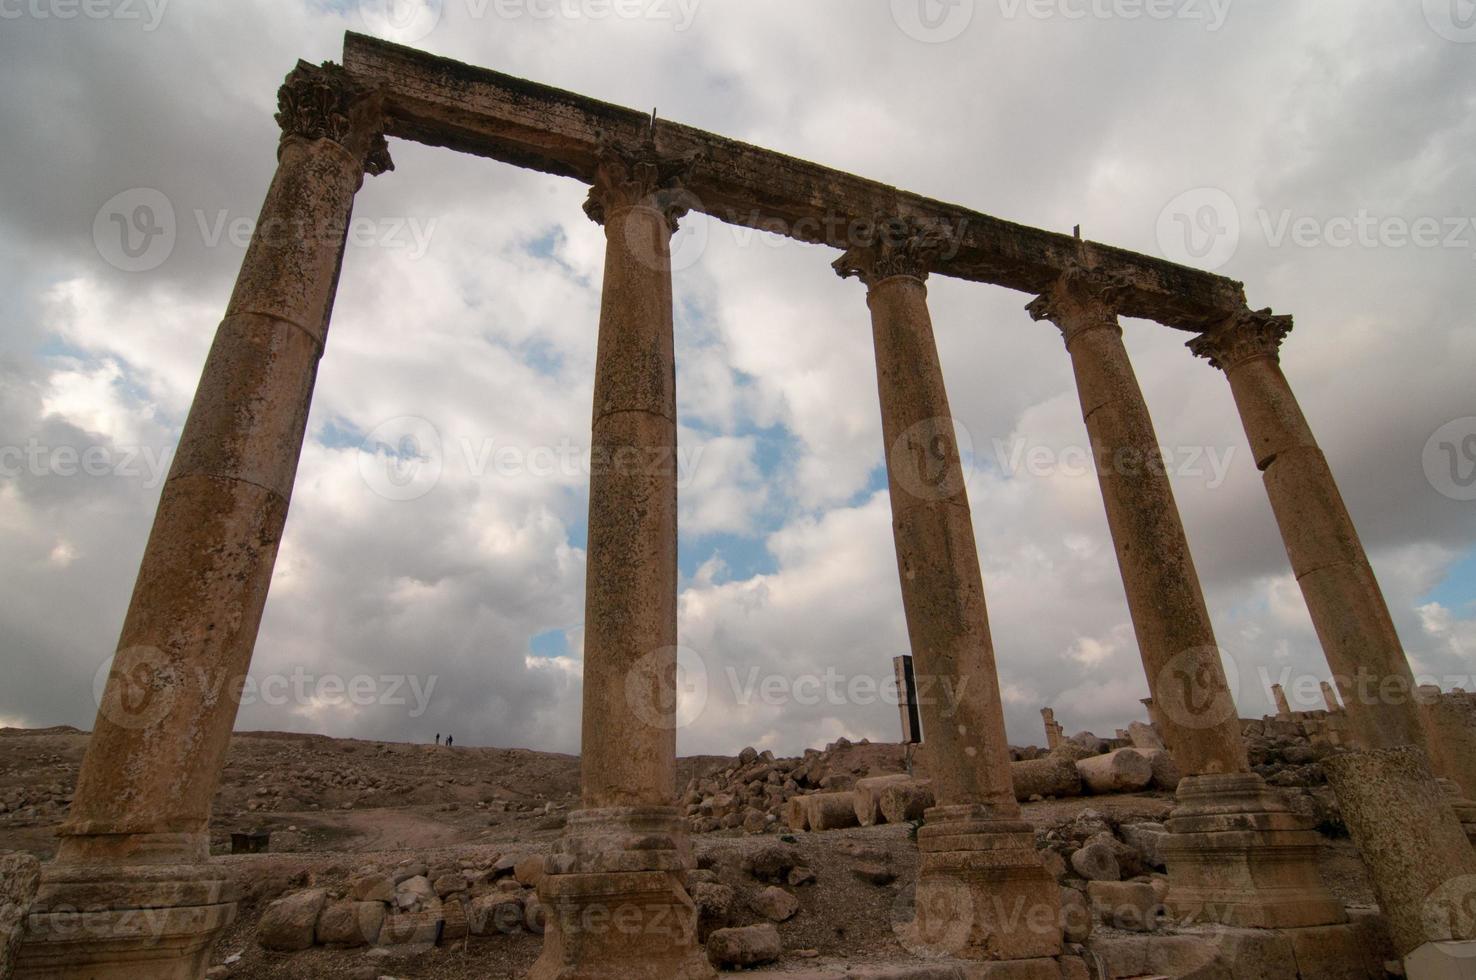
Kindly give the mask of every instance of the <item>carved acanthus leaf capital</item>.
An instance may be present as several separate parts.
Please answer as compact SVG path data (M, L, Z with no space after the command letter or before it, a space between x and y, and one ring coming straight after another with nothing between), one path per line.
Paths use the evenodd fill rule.
M1293 318L1289 315L1275 315L1269 308L1261 311L1242 310L1220 325L1192 340L1187 345L1191 352L1210 361L1211 365L1226 372L1243 362L1259 357L1278 359L1281 344L1293 328Z
M905 276L925 281L937 261L949 244L949 238L939 226L910 218L878 216L862 226L857 242L832 264L841 278L857 277L870 288L887 278Z
M611 214L624 208L639 206L654 208L663 214L672 233L677 230L679 219L695 207L697 198L685 186L693 171L704 159L700 152L678 155L662 154L656 145L653 126L639 146L623 143L605 134L600 134L596 175L584 207L585 212L591 220L603 225Z
M1123 276L1101 270L1087 268L1073 260L1065 266L1060 276L1051 287L1025 307L1034 321L1049 320L1061 330L1068 343L1077 335L1087 329L1102 326L1117 328L1117 310L1123 296L1131 287L1131 282Z
M279 89L276 120L282 130L282 139L330 140L361 160L365 173L376 176L394 168L383 132L382 88L357 79L343 67L330 61L318 66L301 60Z

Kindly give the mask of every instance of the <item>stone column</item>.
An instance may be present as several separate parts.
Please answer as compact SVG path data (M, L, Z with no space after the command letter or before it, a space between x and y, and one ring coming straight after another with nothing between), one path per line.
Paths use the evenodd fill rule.
M1326 681L1321 681L1320 687L1324 700L1327 711L1331 714L1341 714L1343 709L1331 685Z
M1273 684L1271 690L1276 704L1278 717L1285 720L1290 720L1292 716L1292 711L1283 688L1281 684Z
M685 888L685 874L695 866L684 820L676 805L677 565L676 405L670 239L689 199L680 184L695 160L662 157L652 134L639 146L605 143L585 211L604 227L607 244L594 391L585 635L581 810L571 814L559 852L551 858L539 892L549 912L543 953L530 975L537 980L565 980L617 976L642 980L683 980L715 976L697 943L695 907Z
M209 814L254 645L288 508L319 358L322 354L354 196L366 171L375 175L391 168L384 141L379 94L335 65L299 64L280 90L278 165L224 319L217 332L161 498L58 850L45 874L17 975L53 978L197 977L215 936L235 914L221 874L207 866ZM103 905L115 910L80 927L71 908ZM148 909L159 930L153 937L136 932L137 909Z
M1130 611L1151 693L1162 721L1162 734L1184 776L1177 792L1180 804L1167 824L1172 834L1165 846L1171 885L1169 902L1180 915L1195 915L1228 925L1263 927L1311 926L1345 921L1343 909L1322 884L1316 868L1318 837L1306 820L1294 814L1249 766L1237 711L1151 418L1125 348L1114 305L1127 284L1075 265L1028 308L1033 318L1050 320L1061 329L1070 355Z
M919 834L922 862L916 894L916 917L906 942L968 958L1010 960L1055 956L1061 949L1058 887L1045 870L1015 798L993 649L963 470L927 305L925 279L943 241L938 232L898 220L878 219L861 241L834 264L841 277L857 276L866 284L871 314L896 553L911 650L920 687L933 693L920 699L924 742L937 803Z
M1041 708L1048 750L1053 751L1059 747L1063 740L1064 728L1056 721L1052 707Z
M1225 372L1307 606L1343 700L1343 720L1358 751L1323 760L1355 843L1359 845L1401 955L1430 943L1476 938L1476 922L1469 914L1471 895L1476 894L1476 860L1454 808L1434 802L1447 798L1435 779L1415 702L1413 677L1384 599L1331 472L1281 368L1278 350L1292 328L1291 317L1241 310L1188 344L1191 351ZM1465 890L1465 916L1434 927L1426 900L1452 881Z
M1457 785L1466 799L1476 798L1476 706L1468 697L1457 693L1443 694L1437 686L1419 687L1421 715L1436 770Z

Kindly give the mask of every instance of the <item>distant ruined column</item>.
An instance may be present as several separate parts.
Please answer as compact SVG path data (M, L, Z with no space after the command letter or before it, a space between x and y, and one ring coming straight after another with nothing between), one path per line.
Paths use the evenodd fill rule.
M1271 689L1277 709L1278 717L1285 720L1290 720L1293 713L1282 685L1278 684L1272 684Z
M1047 749L1053 751L1061 745L1063 740L1064 728L1056 721L1052 707L1046 707L1041 709L1047 743Z
M1169 902L1176 912L1230 925L1258 927L1312 926L1345 921L1342 906L1326 891L1316 870L1317 834L1305 820L1292 813L1260 777L1250 771L1236 706L1152 422L1124 344L1115 306L1128 287L1119 279L1073 264L1049 290L1027 306L1033 319L1051 321L1061 330L1070 355L1131 616L1150 689L1162 725L1161 732L1184 776L1178 790L1179 805L1168 824L1172 834L1165 847L1170 879Z
M939 231L891 217L875 220L866 236L834 263L839 276L860 278L868 288L894 535L905 616L917 676L934 694L922 699L924 746L937 803L918 836L922 859L910 943L974 958L1009 960L1053 956L1062 951L1058 888L1046 871L1015 797L995 660L963 469L928 309L925 279L944 241Z
M1429 914L1429 898L1452 881L1465 883L1467 904L1476 873L1476 857L1466 839L1476 824L1463 828L1451 801L1436 781L1414 697L1414 679L1388 609L1332 473L1280 366L1279 349L1293 325L1291 317L1242 309L1188 344L1190 350L1226 374L1294 570L1343 702L1343 713L1349 735L1359 751L1328 757L1323 762L1354 840L1362 852L1400 954L1413 955L1433 942L1476 939L1476 918L1457 916L1438 926ZM1471 814L1471 804L1456 800L1461 811Z
M639 980L695 980L715 976L696 940L696 909L685 889L685 873L695 867L685 820L676 805L677 655L677 436L670 240L690 200L681 182L696 161L660 155L651 132L640 146L605 141L585 212L605 229L606 251L594 390L587 565L582 746L582 809L570 814L559 852L551 857L538 891L549 912L543 952L530 975L535 980L574 980L608 976Z
M207 867L210 807L232 731L291 497L318 362L323 352L354 197L365 175L392 169L384 140L380 94L332 63L316 66L303 62L288 76L279 93L279 161L226 313L216 333L158 508L55 860L45 874L36 909L112 907L116 930L94 920L79 930L70 912L36 914L17 976L56 978L193 978L201 973L213 939L235 914L222 874ZM139 908L166 921L161 942L131 932Z

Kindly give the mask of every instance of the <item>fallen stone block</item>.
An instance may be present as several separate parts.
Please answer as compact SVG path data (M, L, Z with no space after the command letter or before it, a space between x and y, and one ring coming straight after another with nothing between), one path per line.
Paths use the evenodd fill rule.
M270 950L288 952L306 949L313 946L317 922L327 900L327 890L319 888L307 890L283 897L270 904L257 925L257 940L262 947Z
M500 935L514 935L523 931L524 905L521 895L513 893L495 893L482 896L473 900L468 911L468 926L471 934L479 936Z
M1060 755L1050 755L1044 758L1011 763L1011 772L1016 799L1022 802L1030 800L1034 796L1049 797L1073 797L1082 795L1082 780L1074 762Z
M26 918L38 890L40 878L40 863L29 854L13 853L0 857L0 977L9 977L22 940Z
M1146 882L1090 881L1087 890L1095 920L1105 926L1132 932L1151 932L1157 927L1164 912L1152 885Z
M904 823L922 820L925 812L936 804L930 781L920 780L895 783L884 788L878 801L886 823Z
M404 945L439 945L442 939L444 921L441 909L437 908L420 912L394 913L387 916L380 931L379 944L383 946Z
M912 781L909 776L904 773L864 778L856 782L854 793L854 807L858 825L866 827L887 821L880 807L881 792L890 785Z
M327 904L319 915L315 931L315 939L318 944L354 948L376 944L386 913L385 905L380 902L339 901Z
M800 904L797 898L787 891L777 886L771 886L764 889L753 898L752 905L755 912L764 918L776 923L786 921L794 917L800 911Z
M747 968L777 961L782 954L782 943L777 929L770 923L745 927L716 930L709 938L706 945L709 960L717 967L726 969Z
M1134 749L1121 749L1099 756L1095 756L1077 761L1075 766L1085 787L1091 792L1097 794L1127 793L1141 791L1149 786L1153 779L1152 765L1144 755Z
M857 826L854 798L853 792L838 792L836 793L820 793L804 797L808 811L807 817L810 830L814 833Z

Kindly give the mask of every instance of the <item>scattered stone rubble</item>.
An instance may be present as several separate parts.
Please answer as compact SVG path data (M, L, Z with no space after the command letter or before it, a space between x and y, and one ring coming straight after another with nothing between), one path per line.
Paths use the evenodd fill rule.
M901 747L853 743L843 737L822 750L807 750L802 757L778 758L771 752L747 748L729 765L692 777L685 786L682 800L692 833L731 831L755 834L830 830L877 824L916 822L934 801L925 772L905 773ZM1152 725L1136 722L1112 739L1085 732L1055 739L1056 748L1010 747L1017 799L1027 802L1082 796L1154 791L1173 793L1182 777ZM1241 724L1253 770L1276 787L1306 790L1325 786L1326 780L1318 761L1334 745L1323 739L1326 712L1306 713L1306 718L1243 719ZM1315 794L1291 794L1301 811L1336 825L1336 805L1327 791Z
M408 859L389 871L374 866L363 868L344 884L294 891L270 903L257 925L257 941L266 949L281 952L299 952L315 945L346 949L370 946L439 945L473 935L543 933L546 916L535 891L545 868L541 855L509 855L483 861L476 868L448 864L434 866Z

